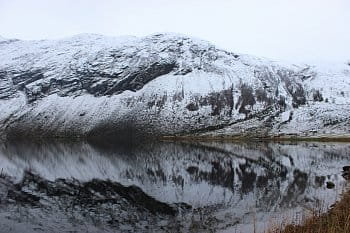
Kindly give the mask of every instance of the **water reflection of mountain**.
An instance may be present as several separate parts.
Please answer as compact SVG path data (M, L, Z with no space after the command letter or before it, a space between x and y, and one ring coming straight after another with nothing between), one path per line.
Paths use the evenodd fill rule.
M103 180L109 179L120 183L126 186L135 185L139 187L147 194L159 201L171 204L184 202L194 207L191 218L194 222L197 211L208 211L215 220L210 227L214 229L223 228L236 222L246 224L252 223L252 212L256 217L258 222L263 222L271 216L293 210L299 211L303 207L309 207L322 202L328 204L333 202L340 191L343 180L340 175L340 170L343 165L350 163L350 144L332 143L240 143L236 144L228 143L151 143L134 146L90 143L82 142L54 142L23 142L1 144L0 153L1 168L4 173L20 178L25 170L29 170L34 173L51 180L59 178L74 178L82 182L97 178ZM336 185L336 190L327 190L324 183L329 180L333 181ZM183 227L188 224L186 220Z

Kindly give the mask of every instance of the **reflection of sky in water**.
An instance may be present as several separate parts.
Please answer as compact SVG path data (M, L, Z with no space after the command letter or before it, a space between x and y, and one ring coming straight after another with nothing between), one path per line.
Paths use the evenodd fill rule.
M75 178L86 182L94 178L105 179L110 179L126 185L137 185L148 194L161 201L165 201L169 203L184 202L196 207L201 207L209 208L217 217L233 222L237 219L242 223L252 223L255 214L258 224L282 214L286 215L318 205L329 205L335 201L337 194L341 192L344 182L340 174L342 166L349 164L350 145L333 143L263 144L198 143L194 145L177 143L155 143L132 147L91 144L81 142L73 143L54 142L30 143L4 143L0 149L0 170L20 179L24 170L29 170L51 180L58 178ZM336 184L336 189L330 190L325 188L325 184L329 179ZM244 229L248 225L244 225L239 229Z

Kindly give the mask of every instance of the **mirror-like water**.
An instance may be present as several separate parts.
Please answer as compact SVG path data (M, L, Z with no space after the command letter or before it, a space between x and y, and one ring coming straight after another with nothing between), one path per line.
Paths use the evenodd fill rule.
M181 143L164 142L129 146L122 145L98 144L83 142L59 142L22 142L2 143L0 149L0 232L192 232L252 232L255 226L257 232L284 218L291 220L300 217L305 211L318 207L326 208L338 198L346 182L341 175L342 166L350 164L350 144L338 143ZM329 180L335 184L334 189L327 189L326 184Z

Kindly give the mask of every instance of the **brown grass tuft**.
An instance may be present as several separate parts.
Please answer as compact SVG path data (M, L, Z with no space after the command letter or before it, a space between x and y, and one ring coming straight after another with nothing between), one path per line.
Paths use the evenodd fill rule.
M318 212L314 212L311 216L305 219L300 225L296 224L291 224L284 226L286 227L281 226L270 228L266 233L350 233L350 190L342 195L342 199L338 202L326 213L322 214Z

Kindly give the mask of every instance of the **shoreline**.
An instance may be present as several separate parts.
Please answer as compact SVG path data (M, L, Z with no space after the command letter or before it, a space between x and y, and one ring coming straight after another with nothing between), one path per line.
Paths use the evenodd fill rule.
M260 137L234 136L200 136L184 135L179 136L163 136L159 138L163 141L189 141L198 142L202 141L209 142L207 141L226 142L339 142L350 143L350 135L344 135L340 136L338 135L334 136L330 135L324 136L282 136Z
M103 136L99 137L83 136L65 136L25 137L10 137L0 138L0 142L13 141L21 141L62 140L69 140L72 142L76 141L105 142L132 142L136 141L140 142L145 142L149 141L152 142L156 141L175 142L233 142L237 143L240 142L276 142L274 143L283 142L335 142L350 143L350 135L333 135L311 136L272 136L262 137L240 136L216 135L218 136L210 135L173 135L155 136L151 137L147 136L141 137L142 136L135 137L131 137L123 138L119 136Z

